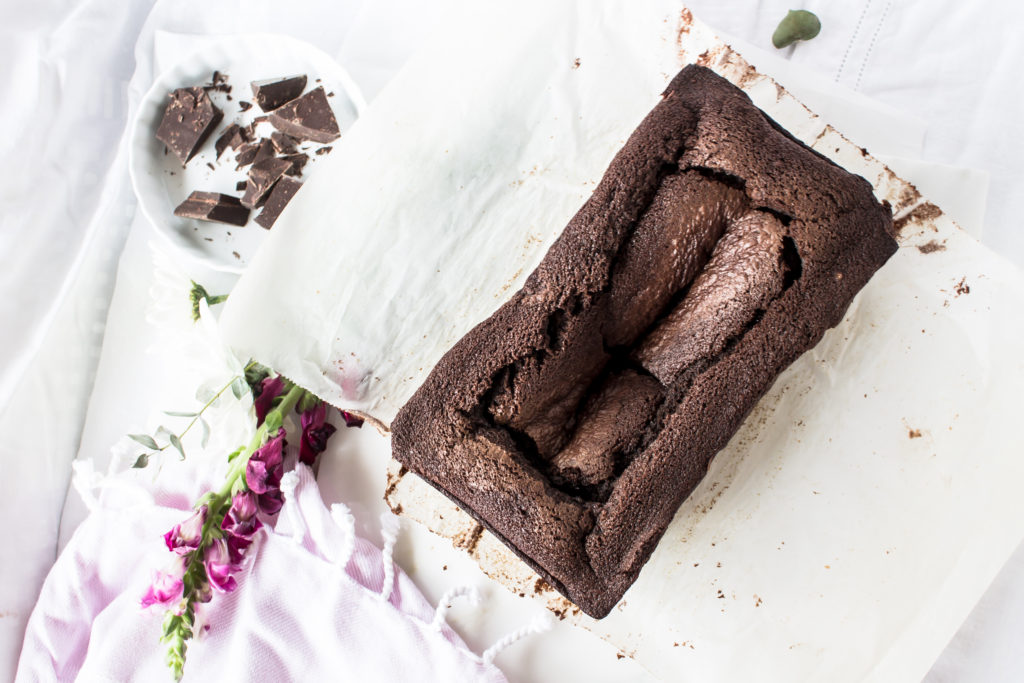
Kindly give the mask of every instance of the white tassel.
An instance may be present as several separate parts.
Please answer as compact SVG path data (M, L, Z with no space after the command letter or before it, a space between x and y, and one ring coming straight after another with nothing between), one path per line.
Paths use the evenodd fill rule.
M400 518L388 512L381 515L382 528L381 533L383 540L382 557L384 580L381 597L384 602L388 601L392 593L394 581L394 571L393 552L400 526Z
M484 664L489 665L493 664L493 660L500 652L521 639L529 635L542 633L551 629L553 624L552 619L545 614L534 619L530 624L503 637L496 642L482 654L482 659Z
M446 614L450 608L453 601L460 597L467 597L474 606L480 604L480 594L476 587L472 586L458 586L450 589L444 594L438 603L434 617L429 627L436 631L440 631L445 621Z
M341 503L331 504L330 513L332 518L336 525L344 532L345 536L343 544L339 549L335 561L337 566L344 570L349 562L354 551L355 545L355 519L348 507Z
M281 517L286 520L285 526L289 531L292 539L297 545L302 545L308 531L308 525L302 514L295 494L299 481L299 475L293 470L284 474L280 483L280 487L285 503L282 508L278 524L280 528Z

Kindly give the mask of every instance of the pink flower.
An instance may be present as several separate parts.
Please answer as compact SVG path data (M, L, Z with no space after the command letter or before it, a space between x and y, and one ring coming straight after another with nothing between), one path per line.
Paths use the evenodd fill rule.
M262 525L256 515L259 509L258 496L250 491L244 491L235 495L231 507L225 516L221 526L225 532L230 561L236 564L240 563L246 550L251 543L252 536Z
M280 375L272 378L268 377L263 379L260 385L260 390L257 396L254 397L254 406L257 416L257 425L262 424L267 414L271 409L273 401L284 390L284 382Z
M341 410L340 412L346 424L346 427L353 428L351 427L359 428L363 425L364 419L353 414L347 411Z
M316 406L302 413L300 419L302 431L299 454L299 461L310 466L315 462L318 455L326 449L327 441L337 429L331 424L326 422L326 404L322 402L317 402Z
M283 505L283 499L280 489L280 483L284 472L283 463L283 451L285 444L285 430L281 428L277 435L269 440L252 455L247 463L245 475L247 484L250 490L257 495L257 501L259 509L268 515L275 515Z
M242 491L234 496L231 507L225 515L221 525L222 529L230 535L250 538L262 525L256 515L259 509L257 495L250 491Z
M186 555L198 548L202 535L202 531L207 515L207 505L203 506L182 523L176 525L164 535L166 545L169 550L180 555Z
M143 609L155 604L168 605L180 599L183 594L183 578L185 570L185 562L183 557L177 557L167 570L154 572L152 581L140 602Z
M219 592L231 592L237 587L237 583L232 574L239 569L239 565L231 560L230 554L227 543L224 539L217 539L207 546L204 556L204 564L210 585Z
M285 432L283 428L278 430L278 434L267 441L252 454L246 466L246 482L250 490L257 494L262 494L272 489L279 487L281 478L283 474L283 453Z

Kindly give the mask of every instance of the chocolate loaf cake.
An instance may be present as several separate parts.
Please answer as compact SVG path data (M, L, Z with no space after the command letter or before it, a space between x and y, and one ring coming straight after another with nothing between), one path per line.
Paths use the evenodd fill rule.
M875 200L870 185L797 141L751 103L744 93L706 68L689 65L672 80L659 102L616 155L601 182L517 294L464 337L444 356L392 424L394 457L453 499L587 614L604 617L634 581L680 505L777 375L840 321L856 293L896 250L890 210Z

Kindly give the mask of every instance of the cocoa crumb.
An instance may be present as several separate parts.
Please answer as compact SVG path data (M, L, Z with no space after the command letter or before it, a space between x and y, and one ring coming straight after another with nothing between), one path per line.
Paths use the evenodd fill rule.
M908 429L908 438L913 439L922 437L922 432L918 429Z
M955 289L957 296L970 293L970 287L965 283L966 278L964 276L956 286Z
M929 254L940 251L945 251L946 249L944 242L939 242L935 240L932 240L922 245L918 245L917 248L922 254Z

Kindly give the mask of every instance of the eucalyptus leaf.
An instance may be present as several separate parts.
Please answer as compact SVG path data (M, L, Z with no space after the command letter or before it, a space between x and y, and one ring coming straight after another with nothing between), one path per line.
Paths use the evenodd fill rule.
M200 444L202 448L206 448L208 444L211 432L210 427L207 421L203 419L200 419L201 426L202 430L201 440Z
M216 395L216 390L205 384L202 384L197 390L195 396L196 400L204 404L211 400Z
M200 413L193 411L163 411L166 415L178 417L195 417Z
M816 15L806 10L790 10L780 22L772 36L773 45L780 49L788 46L798 41L812 39L819 34L821 27L820 21Z
M170 444L178 451L183 461L185 458L185 453L182 445L180 440L178 436L174 434L170 434L169 437Z
M147 466L149 462L150 455L147 453L141 453L137 458L131 468L143 468Z
M154 450L158 450L159 446L153 437L143 434L128 434L128 437L140 444L146 447Z
M248 387L245 381L242 377L238 377L232 382L231 387L232 392L236 399L241 400L247 391Z

